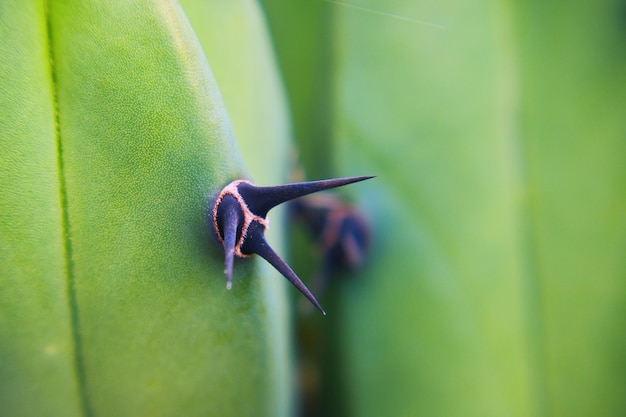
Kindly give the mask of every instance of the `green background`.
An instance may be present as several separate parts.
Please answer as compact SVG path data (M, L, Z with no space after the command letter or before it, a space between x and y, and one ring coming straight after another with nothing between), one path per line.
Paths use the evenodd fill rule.
M625 391L626 197L626 52L623 45L625 31L623 2L605 1L576 5L560 1L368 1L348 2L371 11L325 2L289 3L277 0L264 0L290 97L301 149L316 148L320 155L302 151L302 162L313 175L377 174L379 178L349 191L373 224L374 244L369 264L360 275L337 286L336 309L340 310L339 324L328 328L334 367L325 373L325 383L338 384L342 394L325 394L336 402L322 408L327 416L343 402L336 415L375 416L515 416L620 416L626 411ZM384 12L441 25L444 29L377 13ZM327 133L323 138L314 137L313 125Z

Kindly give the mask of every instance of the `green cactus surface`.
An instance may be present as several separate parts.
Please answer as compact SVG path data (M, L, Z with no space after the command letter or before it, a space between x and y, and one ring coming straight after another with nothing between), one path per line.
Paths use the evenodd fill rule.
M225 290L222 253L207 231L207 209L211 196L230 180L247 176L222 99L198 40L180 6L174 1L38 1L10 0L0 2L0 109L0 358L0 414L8 416L275 416L287 413L286 358L276 354L288 351L284 318L271 303L284 306L283 293L275 278L249 260L238 265L232 292ZM260 54L241 58L251 67L274 58Z

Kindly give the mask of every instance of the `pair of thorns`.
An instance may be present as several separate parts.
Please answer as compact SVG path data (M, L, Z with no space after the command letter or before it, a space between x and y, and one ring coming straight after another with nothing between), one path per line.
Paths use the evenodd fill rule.
M266 218L269 210L285 202L317 192L373 178L371 176L362 176L305 182L267 187L258 187L245 180L235 180L222 189L212 206L211 215L214 232L225 250L225 265L226 285L229 290L232 285L232 270L235 257L245 258L257 254L266 260L300 291L321 313L326 314L315 297L289 266L268 244L264 236L268 223Z

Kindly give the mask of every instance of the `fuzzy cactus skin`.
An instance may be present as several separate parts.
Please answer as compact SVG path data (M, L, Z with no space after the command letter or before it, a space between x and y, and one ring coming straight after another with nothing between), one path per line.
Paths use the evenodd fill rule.
M139 415L270 416L287 414L286 367L276 352L286 350L286 334L281 316L267 307L271 303L284 304L281 288L272 285L254 261L240 264L232 292L224 290L223 259L207 233L206 210L211 195L232 179L246 175L220 94L201 48L181 8L173 1L11 1L0 3L0 49L3 59L0 81L0 219L0 414L15 416L134 416Z

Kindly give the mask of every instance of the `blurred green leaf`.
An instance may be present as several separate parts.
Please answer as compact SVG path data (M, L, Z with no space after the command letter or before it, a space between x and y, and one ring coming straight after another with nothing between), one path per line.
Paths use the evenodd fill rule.
M626 256L626 184L624 102L626 83L623 5L609 0L564 8L563 2L414 2L400 0L388 2L361 1L348 3L371 11L323 2L316 7L334 10L334 26L318 30L334 34L333 101L320 105L334 108L333 147L322 152L333 156L340 175L377 174L378 178L353 190L374 226L374 247L369 265L360 277L342 286L338 331L327 338L339 338L341 364L327 380L344 379L350 416L434 416L623 415L626 409L623 393L626 339L624 335ZM265 0L283 67L287 72L315 46L294 53L297 33L283 30L316 22L316 15L287 14L281 1ZM378 11L431 22L446 29L381 15ZM286 78L297 79L299 74L291 72Z
M626 50L624 42L626 34L625 3L617 0L602 0L591 3L572 4L564 14L561 2L525 1L519 6L521 87L523 109L521 130L526 147L529 197L528 228L534 253L537 299L542 374L545 379L545 409L553 416L626 415L626 331L626 162Z
M3 2L0 8L0 46L2 53L0 139L2 190L0 200L2 221L0 301L0 407L2 415L238 415L273 415L284 406L276 402L284 392L285 364L277 360L277 347L286 345L284 328L274 307L268 312L267 302L284 302L275 284L267 284L251 261L241 263L232 292L225 291L221 254L209 238L205 222L208 198L228 181L244 174L221 98L198 43L179 7L172 1L98 1L29 2L19 1Z
M512 30L509 9L486 2L444 2L425 10L418 5L400 1L386 3L385 9L447 26L443 29L346 9L337 11L337 47L344 51L337 63L337 123L335 132L342 172L373 172L379 175L359 199L374 225L373 260L360 281L346 289L344 352L351 410L358 416L381 415L400 416L411 410L413 415L526 416L534 414L531 335L528 323L529 282L536 279L527 268L522 220L524 184L521 175L515 89Z

